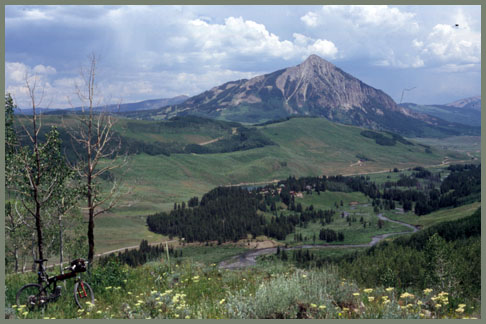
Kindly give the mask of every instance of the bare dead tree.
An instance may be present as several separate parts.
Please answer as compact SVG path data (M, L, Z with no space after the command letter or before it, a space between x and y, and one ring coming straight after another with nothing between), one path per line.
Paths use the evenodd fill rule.
M119 201L121 194L120 187L116 179L112 179L111 189L102 191L100 177L110 174L110 170L120 168L126 164L127 156L120 154L121 144L121 138L116 138L113 128L116 121L108 111L94 111L95 104L98 94L95 82L96 78L97 56L91 53L87 68L81 70L81 74L84 84L80 86L76 85L76 95L82 103L82 113L75 116L78 121L76 127L67 127L68 132L71 136L72 146L76 159L72 165L85 184L84 195L86 199L86 207L88 218L88 262L92 263L94 256L95 244L94 239L95 217L113 208Z

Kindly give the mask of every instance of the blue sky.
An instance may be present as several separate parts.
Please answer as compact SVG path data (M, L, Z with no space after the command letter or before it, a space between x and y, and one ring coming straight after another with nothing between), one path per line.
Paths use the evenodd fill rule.
M26 75L36 75L45 92L41 106L67 107L78 104L74 87L82 82L79 72L82 66L88 64L87 56L93 52L99 56L98 71L98 92L103 103L136 101L185 95L194 95L228 81L251 77L298 64L311 54L317 54L366 83L387 93L399 103L403 88L416 88L404 94L404 102L443 104L459 99L480 94L481 34L480 6L193 6L6 6L5 29L5 64L6 91L11 92L20 107L29 107L24 85Z

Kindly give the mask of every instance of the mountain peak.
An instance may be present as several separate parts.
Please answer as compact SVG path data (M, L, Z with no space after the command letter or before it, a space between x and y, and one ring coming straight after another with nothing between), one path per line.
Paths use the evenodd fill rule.
M331 63L322 58L315 54L311 54L302 64L307 65L318 65L327 64L331 64Z

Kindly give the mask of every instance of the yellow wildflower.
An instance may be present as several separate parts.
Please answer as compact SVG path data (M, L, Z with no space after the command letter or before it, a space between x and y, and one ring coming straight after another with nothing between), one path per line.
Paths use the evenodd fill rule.
M390 292L394 290L394 288L393 287L389 287L385 289L387 292Z
M186 314L185 319L190 319L190 317L191 316L187 315Z
M353 296L357 296L361 295L357 292L353 293Z
M308 275L304 274L303 273L302 278L306 278L307 276Z
M112 286L109 286L105 287L106 290L108 290L112 288Z
M48 317L43 317L43 319L51 319Z
M411 304L407 304L406 306L407 308L411 308L414 306Z
M127 292L128 295L132 295L132 292Z
M21 314L24 316L25 316L30 312L26 311Z
M420 300L418 300L417 303L418 305L422 305L424 303Z
M384 304L390 303L390 300L384 300L383 303Z
M428 288L423 290L424 294L426 294L426 295L430 293L431 291L432 293L432 289Z
M225 301L225 299L222 299L219 303L220 305L224 303Z
M327 307L325 305L321 305L320 304L319 309L324 309Z
M454 311L458 313L463 313L464 312L464 308L458 308Z
M309 305L313 308L316 308L317 306L317 305L312 303Z
M466 304L459 304L458 306L459 308L463 308L466 307Z
M99 314L101 314L103 312L100 310L96 312Z
M401 298L412 298L416 297L414 295L407 292L403 293L400 297Z
M438 308L443 307L441 306L443 305L439 304L434 305Z
M349 311L349 308L345 307L343 307L342 310L345 311Z
M11 308L15 308L19 307L15 304L11 306L13 307Z
M179 318L179 314L175 314L175 316L174 314L175 318Z
M370 293L374 290L371 288L366 288L368 289L364 289L363 292L368 293Z
M369 297L368 298L369 303L370 302L374 301L375 298L371 296Z

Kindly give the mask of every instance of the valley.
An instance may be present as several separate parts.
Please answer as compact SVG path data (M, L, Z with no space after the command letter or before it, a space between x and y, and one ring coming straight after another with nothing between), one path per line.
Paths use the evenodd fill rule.
M348 319L480 319L484 312L482 297L482 254L481 71L481 7L477 5L291 5L228 6L174 5L45 5L15 4L5 6L4 118L5 122L4 284L2 308L4 319L157 320Z
M398 142L393 146L377 145L374 140L360 135L361 128L333 123L323 118L294 118L283 122L255 127L259 132L275 144L253 149L225 153L203 154L191 154L149 155L144 153L131 155L126 169L118 174L130 192L122 203L111 213L100 216L96 229L100 252L122 247L136 245L143 236L151 242L156 242L166 239L161 236L147 233L143 215L172 208L175 202L185 201L194 196L199 196L217 186L249 184L262 184L285 178L291 175L296 176L350 174L366 174L376 172L383 175L392 168L405 169L419 165L428 166L441 164L447 155L448 163L469 160L466 154L433 147L431 153L426 153L426 147L417 144L409 145ZM120 235L114 243L108 242L114 233L123 229L126 228L126 235ZM189 138L190 130L181 129L178 136L179 141ZM217 133L205 135L204 140L209 141L221 136ZM201 131L201 136L192 140L201 143L205 131ZM113 224L118 224L116 230L110 229ZM359 164L355 164L358 159L363 161ZM191 143L189 139L184 143Z

